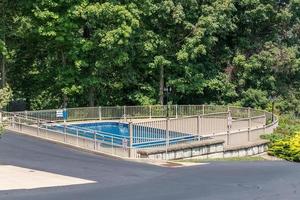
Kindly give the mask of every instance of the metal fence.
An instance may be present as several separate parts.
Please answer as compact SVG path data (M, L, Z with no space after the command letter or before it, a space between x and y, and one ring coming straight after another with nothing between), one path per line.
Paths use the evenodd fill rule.
M266 115L265 111L248 108L244 108L232 106L208 105L150 105L148 106L131 106L97 107L68 108L65 109L68 114L67 121L101 120L120 119L152 118L165 118L168 114L170 118L176 118L181 117L207 114L231 111L232 118L245 118L253 116L257 116ZM30 111L16 112L20 115L42 119L52 121L63 121L63 117L57 117L57 111L62 109L53 109L51 110Z
M226 145L239 145L258 140L261 135L273 130L277 122L277 117L273 122L271 113L260 110L256 110L249 108L242 108L230 106L200 105L172 105L168 106L129 106L107 107L69 108L65 110L67 117L63 118L57 115L57 110L28 111L13 113L4 112L0 113L0 118L1 122L6 123L10 129L27 134L95 151L118 156L134 158L139 157L137 151L141 149L146 149L165 148L167 152L169 147L175 145L213 138L218 139L223 139ZM129 135L118 135L101 131L97 131L82 127L74 126L68 122L75 121L89 121L91 120L113 120L118 122L122 121L119 126ZM165 118L168 114L169 118Z

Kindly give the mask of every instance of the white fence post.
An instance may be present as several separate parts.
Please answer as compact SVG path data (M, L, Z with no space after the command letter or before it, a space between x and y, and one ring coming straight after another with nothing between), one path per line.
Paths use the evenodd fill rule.
M205 130L204 127L205 124L204 123L203 124L204 120L203 114L200 118L200 134L205 135L204 130Z
M67 109L65 108L64 107L63 112L64 123L66 123L67 119Z
M64 123L64 142L66 143L67 138L66 133L66 123Z
M177 120L178 117L178 105L176 103L175 108L175 114Z
M248 120L248 142L251 141L251 125L252 127L251 116Z
M168 159L168 154L169 140L170 139L169 136L169 118L167 118L166 123L166 150L165 155L166 153L165 158L167 161Z
M21 119L22 118L18 117L19 130L21 133Z
M76 129L76 143L78 147L79 145L79 131L77 127Z
M230 145L230 137L231 131L232 121L231 112L229 109L227 119L227 145Z
M202 115L206 114L205 113L205 105L203 103L202 108Z
M152 107L153 106L149 105L149 117L151 120L152 116Z
M114 137L111 138L111 142L112 152L111 152L113 156L114 154Z
M249 106L247 111L248 115L248 118L251 118L251 108Z
M15 121L16 115L14 113L12 121L12 127L15 128Z
M123 117L125 121L126 119L126 106L123 106Z
M98 149L96 148L97 146L97 142L96 131L94 131L94 150Z
M48 126L46 122L45 127L45 138L48 138Z
M133 152L132 148L133 144L133 126L132 122L129 122L129 158L132 158L133 156Z
M38 118L37 123L37 136L39 136L40 130L39 128L40 124L40 120Z
M98 108L98 115L100 122L102 119L102 110L100 105Z
M199 114L197 117L197 131L198 139L200 142L200 122L201 118Z

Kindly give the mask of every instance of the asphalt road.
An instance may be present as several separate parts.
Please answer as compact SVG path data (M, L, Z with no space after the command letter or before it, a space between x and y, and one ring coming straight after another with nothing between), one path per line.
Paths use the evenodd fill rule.
M251 200L300 200L300 165L283 161L228 162L215 162L205 165L181 168L166 168L150 165L131 162L110 158L76 150L56 144L26 136L19 135L12 133L7 133L0 141L0 164L6 164L13 165L91 180L97 181L97 183L92 184L25 190L20 190L4 191L0 192L0 200L12 200L10 199L25 200L106 200L114 199L131 200L197 200L201 199L208 200Z

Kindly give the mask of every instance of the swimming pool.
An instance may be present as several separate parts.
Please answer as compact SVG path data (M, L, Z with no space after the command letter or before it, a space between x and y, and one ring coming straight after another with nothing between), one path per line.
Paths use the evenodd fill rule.
M126 143L125 145L128 146L130 137L129 134L129 127L128 123L112 122L99 122L95 123L88 123L72 124L65 127L62 125L56 125L51 127L57 131L62 132L66 131L69 134L76 135L87 138L99 140L109 144L124 146L124 142ZM155 128L139 126L133 126L133 142L132 146L135 147L142 148L166 145L166 130ZM184 134L173 131L169 131L169 144L175 144L180 143L185 141L189 141L196 140L197 136L190 134L186 133Z
M90 123L76 124L70 125L68 126L75 127L93 130L97 132L108 133L109 133L115 136L125 137L129 137L129 135L128 124L124 123L114 122L102 122L100 123Z

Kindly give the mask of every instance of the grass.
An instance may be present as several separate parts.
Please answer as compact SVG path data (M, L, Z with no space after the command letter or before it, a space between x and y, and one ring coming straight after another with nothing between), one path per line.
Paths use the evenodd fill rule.
M201 159L193 159L177 160L180 162L190 162L199 163L204 162L221 161L219 162L224 161L260 161L267 160L262 157L258 156L248 156L244 157L240 157L224 158L217 158Z

